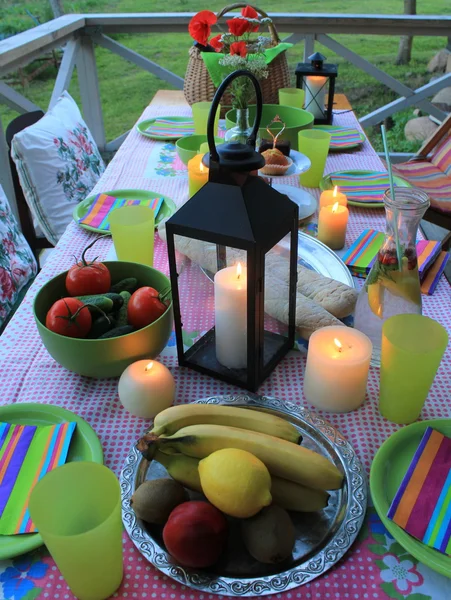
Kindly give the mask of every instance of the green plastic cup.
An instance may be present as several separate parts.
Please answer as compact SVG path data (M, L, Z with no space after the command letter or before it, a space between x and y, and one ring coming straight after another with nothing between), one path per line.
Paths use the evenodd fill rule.
M203 135L207 134L207 128L208 118L210 111L212 103L206 101L204 102L197 102L192 105L192 112L194 124L195 133L199 135ZM219 104L218 106L214 123L214 135L217 136L218 132L219 119L221 106Z
M279 91L279 105L289 106L297 108L303 109L305 96L305 92L303 89L295 88L280 88Z
M75 596L81 600L101 600L109 597L116 591L123 578L121 502L120 485L114 473L104 466L93 462L72 462L49 472L36 484L31 493L29 501L30 516L36 526L61 573Z
M298 132L298 150L310 159L311 163L310 169L300 175L300 185L307 187L318 187L321 179L323 175L330 144L331 136L329 132L310 129L308 130L302 130Z
M437 322L425 316L414 314L401 314L388 318L383 325L382 332L379 408L381 415L396 424L408 424L416 420L420 414L448 343L448 335L445 329Z
M144 264L148 266L153 266L154 249L155 221L154 211L148 207L137 205L131 205L119 208L112 211L109 217L110 228L118 260Z

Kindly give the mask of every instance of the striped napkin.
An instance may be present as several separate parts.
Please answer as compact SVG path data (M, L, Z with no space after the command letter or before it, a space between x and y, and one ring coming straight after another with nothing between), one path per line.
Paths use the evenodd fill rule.
M77 423L65 423L46 426L38 426L0 423L0 534L7 535L36 532L28 511L28 499L32 488L46 473L65 463L71 439Z
M423 294L432 295L436 288L440 278L444 271L446 267L450 254L451 253L442 251L434 264L427 273L424 279L421 284L421 291Z
M336 127L332 128L323 129L331 134L330 149L340 149L343 147L348 147L355 144L356 145L362 143L362 135L357 129L344 127ZM314 129L321 129L321 127L314 127Z
M124 206L135 205L147 206L154 210L155 221L163 203L163 198L159 198L140 200L118 198L105 194L100 193L96 195L87 213L83 218L79 219L79 223L101 230L106 231L110 231L110 225L108 219L111 211Z
M180 120L169 117L159 117L154 120L150 126L145 129L146 133L162 137L179 139L178 138L195 134L193 119L188 118Z
M385 238L384 234L373 229L366 229L350 247L343 257L343 260L348 267L352 274L358 277L365 278L368 274L376 259L377 254L383 243Z
M333 188L336 184L342 193L346 194L348 200L360 203L369 203L382 202L384 193L390 187L388 175L386 172L375 171L370 173L363 173L338 172L330 174L330 178Z
M443 553L451 555L451 439L428 426L398 491L389 509L387 516L408 533L429 546Z

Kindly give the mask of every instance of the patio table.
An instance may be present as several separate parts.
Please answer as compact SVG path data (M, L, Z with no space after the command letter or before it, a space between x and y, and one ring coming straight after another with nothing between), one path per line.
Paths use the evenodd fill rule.
M149 422L128 414L117 398L117 379L96 380L79 376L62 368L49 355L41 342L32 314L32 302L37 292L46 281L68 268L94 236L72 222L31 287L22 304L0 339L1 404L33 402L59 405L75 412L91 424L102 442L106 465L119 475L130 448L146 429ZM363 599L410 598L414 600L443 600L451 597L451 580L436 573L409 555L388 533L370 505L360 535L351 549L337 565L320 578L288 592L277 594L276 598ZM173 144L148 140L133 128L93 191L134 188L156 191L169 196L179 205L187 199L187 169L178 161ZM18 600L37 598L65 599L73 597L47 551L43 548L30 554L0 562L0 597ZM400 428L381 417L377 408L379 370L371 367L366 400L361 408L348 414L322 414L350 441L368 472L375 453L385 439ZM187 588L163 575L142 557L124 532L124 578L115 598L149 598L184 600L214 600L215 596ZM177 402L188 402L211 396L239 393L239 389L177 365L174 334L159 359L173 372L177 386ZM307 351L302 347L287 356L260 388L259 393L308 406L301 391ZM421 416L422 419L451 417L451 348L448 347ZM341 169L384 169L368 140L358 152L329 154L325 172ZM424 314L436 319L451 332L450 284L443 277L433 297L423 296ZM350 207L346 247L367 227L384 230L384 210ZM188 105L152 104L145 109L139 120L166 115L190 115ZM166 247L157 236L155 247L155 266L168 274ZM353 112L337 111L334 124L360 127ZM105 238L96 245L97 254L104 260L112 245L111 238ZM203 325L192 316L188 328L195 334ZM193 289L201 273L190 265ZM297 176L283 178L283 183L299 185ZM309 190L318 198L319 190ZM312 221L307 228L314 232Z

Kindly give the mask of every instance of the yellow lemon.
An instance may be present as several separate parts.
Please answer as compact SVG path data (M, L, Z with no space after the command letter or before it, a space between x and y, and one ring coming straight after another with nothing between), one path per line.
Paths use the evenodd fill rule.
M371 310L375 315L382 319L383 317L383 306L382 302L383 298L383 288L379 282L368 285L368 303Z
M208 500L217 508L226 514L240 518L248 518L256 514L264 507L269 505L272 500L270 491L271 485L271 477L268 470L263 462L252 454L241 449L226 448L214 452L199 462L199 473L202 489Z

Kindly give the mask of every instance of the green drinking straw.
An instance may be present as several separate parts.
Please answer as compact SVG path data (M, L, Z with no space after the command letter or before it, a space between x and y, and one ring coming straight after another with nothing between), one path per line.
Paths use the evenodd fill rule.
M393 177L389 153L385 127L384 125L381 125L381 130L386 160L389 177L390 188L391 192L391 196L393 201L395 200L395 193L394 186ZM398 270L401 271L402 270L401 259L401 251L399 243L398 222L398 213L395 207L394 209L395 219L395 226L394 230L395 236L396 251L398 264Z

